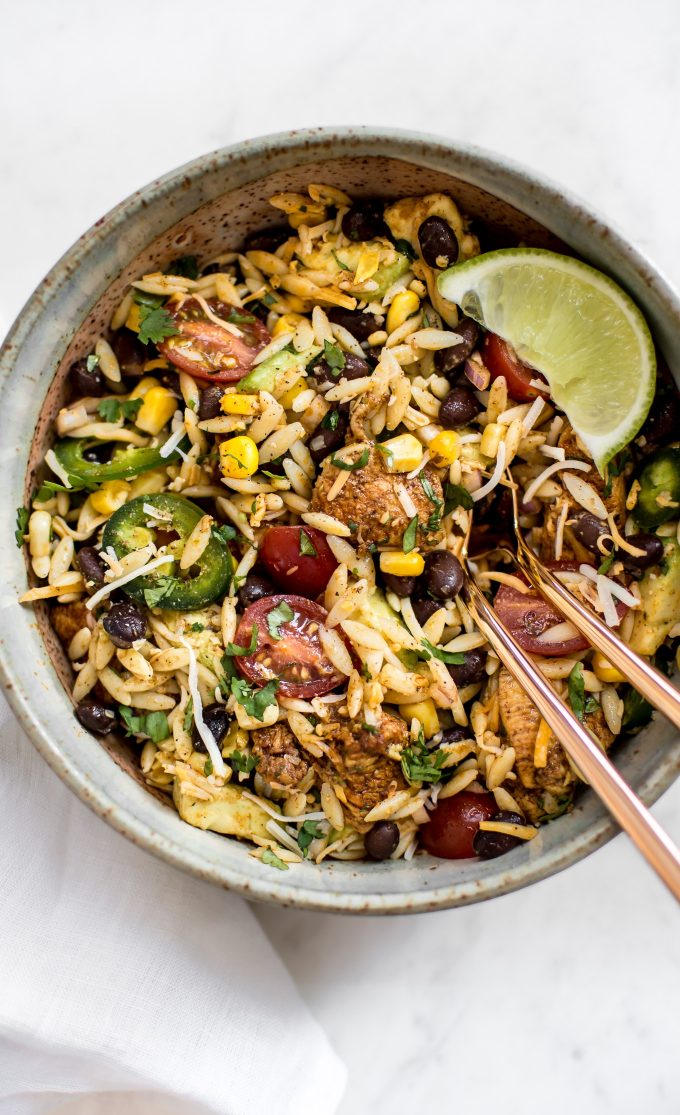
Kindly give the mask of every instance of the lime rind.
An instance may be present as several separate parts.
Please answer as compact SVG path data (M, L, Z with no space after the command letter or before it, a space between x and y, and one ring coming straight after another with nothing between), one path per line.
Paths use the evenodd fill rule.
M610 459L636 436L645 420L654 397L656 373L654 345L643 315L629 296L610 278L579 260L542 249L522 248L488 252L446 270L437 279L440 293L478 323L510 343L522 359L543 374L548 381L554 402L566 415L592 455L601 473Z

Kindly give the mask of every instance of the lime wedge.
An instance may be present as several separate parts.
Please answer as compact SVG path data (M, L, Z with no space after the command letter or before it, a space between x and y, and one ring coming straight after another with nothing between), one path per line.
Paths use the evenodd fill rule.
M438 288L443 297L457 304L464 313L511 344L520 358L546 376L554 402L566 415L592 455L600 472L614 455L635 437L647 416L655 391L656 363L652 338L642 314L627 294L607 276L578 260L540 249L520 248L488 252L447 270L438 277Z

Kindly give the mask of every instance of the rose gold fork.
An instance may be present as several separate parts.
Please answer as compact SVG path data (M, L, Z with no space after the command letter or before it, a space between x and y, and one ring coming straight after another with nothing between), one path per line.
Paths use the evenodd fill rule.
M461 557L466 576L467 602L473 619L504 665L529 696L581 774L678 901L680 901L680 851L631 789L585 727L558 697L546 679L500 621L476 583L467 561L467 537ZM518 530L518 550L524 545ZM562 612L562 594L556 592Z

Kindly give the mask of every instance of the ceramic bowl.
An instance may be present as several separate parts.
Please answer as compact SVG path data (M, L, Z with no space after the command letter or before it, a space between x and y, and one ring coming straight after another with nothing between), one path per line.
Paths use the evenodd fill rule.
M486 899L526 886L576 862L609 840L617 830L594 795L585 791L573 812L542 828L535 840L494 861L448 861L419 856L410 862L301 864L281 873L251 857L245 844L185 825L161 795L150 792L139 775L133 749L123 740L96 741L76 723L67 691L71 678L69 665L47 621L46 606L20 607L15 601L26 586L25 558L13 544L15 508L29 499L38 465L49 443L51 423L64 398L67 369L73 360L90 351L94 338L104 331L128 281L186 251L204 256L240 243L247 231L278 222L267 200L275 191L300 189L310 181L334 183L354 196L392 197L448 190L464 210L496 234L508 229L515 241L572 251L619 280L642 308L669 363L680 372L680 302L654 268L589 209L557 187L500 157L436 137L383 129L320 129L259 138L206 155L139 190L98 222L66 253L30 298L5 342L0 365L4 418L3 455L5 470L0 511L4 544L0 552L0 661L10 702L37 749L78 796L112 826L138 844L181 869L255 899L327 911L385 914L439 909ZM658 720L616 749L615 762L644 801L651 804L672 781L680 764L680 740L670 725Z

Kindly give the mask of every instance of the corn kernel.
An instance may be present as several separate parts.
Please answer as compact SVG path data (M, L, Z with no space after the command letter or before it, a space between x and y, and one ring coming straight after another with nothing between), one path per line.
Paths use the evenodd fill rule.
M306 389L306 385L304 379L300 379L291 387L281 395L278 401L284 408L286 411L291 409L296 398Z
M429 448L432 456L437 458L437 464L450 465L459 458L460 452L460 436L456 431L450 430L445 430L435 436L429 444Z
M112 480L104 483L101 488L90 496L91 506L101 515L111 515L117 510L128 500L130 493L130 486L127 482L120 480Z
M130 399L144 398L151 389L160 386L159 382L156 378L149 376L145 376L140 379L135 387L130 393Z
M400 705L399 708L401 714L408 722L415 717L420 723L426 739L433 737L440 730L440 726L436 708L434 702L430 697L424 700Z
M140 316L140 306L134 302L128 314L125 322L125 326L132 331L138 333L141 325Z
M302 314L296 313L284 313L278 320L274 326L272 332L272 338L275 338L284 333L294 333L300 323L307 320Z
M230 479L243 479L254 474L257 470L259 462L259 456L256 444L250 437L243 435L229 439L219 445L220 460L220 467L223 476Z
M142 495L154 494L162 491L168 483L168 476L166 467L159 468L150 470L136 477L129 482L130 491L129 498L132 499Z
M165 388L156 386L149 389L145 396L141 407L135 419L135 423L138 428L152 435L157 435L172 417L178 405L177 399Z
M221 408L224 414L248 416L253 415L256 411L258 400L257 395L230 393L223 396L221 400Z
M414 551L407 554L398 551L385 551L380 554L380 568L382 572L398 576L418 576L424 571L424 560L422 555Z
M408 472L418 467L422 460L423 454L423 446L413 434L406 433L387 440L379 445L387 470L393 473Z
M508 428L498 423L489 423L485 428L483 432L479 448L481 453L485 456L492 458L496 457L500 441Z
M598 679L603 682L610 684L621 683L626 680L625 676L598 651L595 651L593 656L592 663L593 670Z
M390 334L418 311L420 305L420 301L416 293L410 290L397 292L390 305L387 315L387 320L386 324L388 334Z

